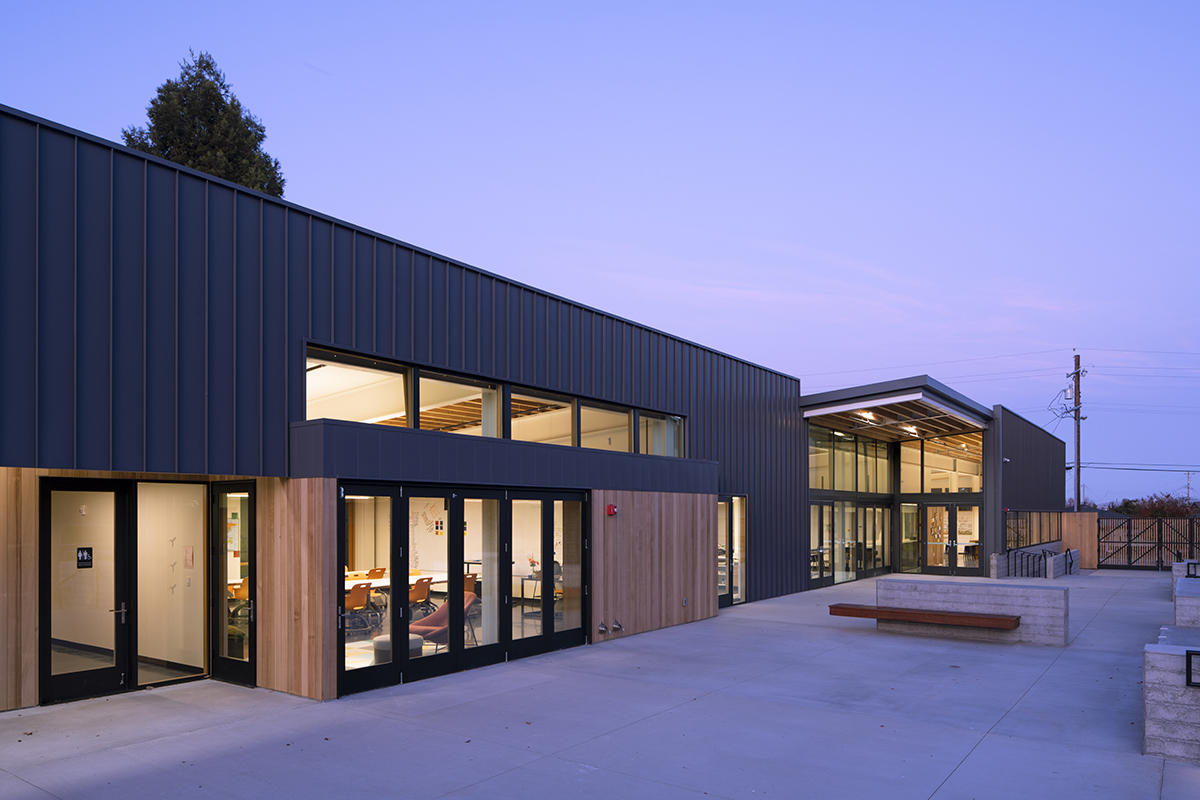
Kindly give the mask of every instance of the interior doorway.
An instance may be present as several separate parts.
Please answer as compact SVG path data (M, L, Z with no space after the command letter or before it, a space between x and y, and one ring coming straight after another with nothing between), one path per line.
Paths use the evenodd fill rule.
M49 703L174 682L207 674L206 600L207 596L206 486L202 484L42 478L40 489L41 551L40 572L42 620L39 646L40 702Z

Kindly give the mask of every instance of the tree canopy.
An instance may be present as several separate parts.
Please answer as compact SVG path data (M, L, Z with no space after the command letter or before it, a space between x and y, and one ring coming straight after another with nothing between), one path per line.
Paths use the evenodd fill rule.
M1113 502L1106 505L1107 510L1135 517L1154 517L1185 518L1200 513L1200 503L1192 500L1167 493L1152 494L1144 498L1136 499L1125 499L1120 502Z
M212 56L206 52L195 53L189 50L190 59L181 63L181 74L177 80L168 80L160 86L147 108L149 126L124 128L122 133L125 145L277 197L282 197L285 181L278 161L261 149L266 135L262 122L241 105Z

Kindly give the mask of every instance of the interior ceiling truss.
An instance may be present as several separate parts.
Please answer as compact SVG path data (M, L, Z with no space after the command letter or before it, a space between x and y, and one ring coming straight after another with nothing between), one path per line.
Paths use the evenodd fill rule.
M809 418L810 422L845 433L860 434L880 440L889 442L972 434L982 443L981 427L970 424L959 417L919 400L868 407L860 410L841 410L828 414L819 414Z

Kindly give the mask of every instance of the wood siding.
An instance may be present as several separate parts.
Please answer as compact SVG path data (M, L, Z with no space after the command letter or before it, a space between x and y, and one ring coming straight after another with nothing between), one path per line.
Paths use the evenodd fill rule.
M321 700L336 698L337 669L336 610L338 602L336 532L336 481L332 479L294 479L262 478L257 481L258 584L257 589L257 683L262 687Z
M623 491L593 491L592 496L591 559L592 568L590 641L596 642L711 617L717 615L717 495L652 493ZM618 513L610 517L606 512L607 505L617 505ZM610 629L608 635L597 633L601 621ZM612 629L617 621L624 629L621 633Z
M0 615L0 624L3 632L0 636L0 711L37 705L38 627L38 489L35 471L30 469L0 468Z
M1064 551L1074 549L1080 550L1080 568L1090 570L1098 568L1098 512L1079 512L1077 513L1062 513L1061 519L1062 531L1062 546Z

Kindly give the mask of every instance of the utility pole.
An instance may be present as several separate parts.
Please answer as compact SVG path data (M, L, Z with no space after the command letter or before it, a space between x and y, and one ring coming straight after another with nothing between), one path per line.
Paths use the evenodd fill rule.
M1074 379L1074 406L1073 410L1075 426L1075 511L1080 512L1082 504L1081 483L1081 458L1080 435L1080 422L1087 417L1081 417L1081 406L1080 393L1081 379L1083 372L1080 365L1080 354L1075 354L1074 359L1074 370L1072 374Z

